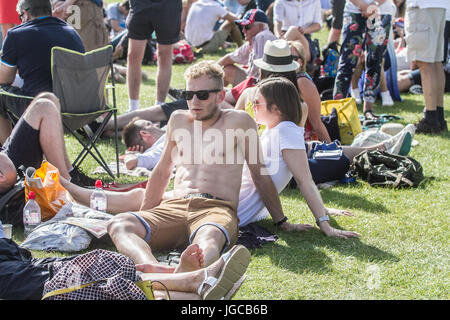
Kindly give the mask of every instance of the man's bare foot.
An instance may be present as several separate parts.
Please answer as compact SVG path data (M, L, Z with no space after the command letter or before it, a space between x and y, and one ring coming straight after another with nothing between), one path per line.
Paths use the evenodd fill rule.
M181 255L179 264L175 270L174 273L189 272L194 271L199 269L204 268L204 256L202 250L198 244L191 244L185 249Z

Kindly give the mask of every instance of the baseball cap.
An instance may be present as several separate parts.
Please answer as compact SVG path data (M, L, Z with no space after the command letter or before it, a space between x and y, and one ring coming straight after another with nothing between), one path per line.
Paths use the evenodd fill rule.
M258 9L251 9L246 12L242 18L242 19L237 20L234 22L243 26L248 25L255 22L262 22L268 24L269 24L269 21L267 16L262 10Z

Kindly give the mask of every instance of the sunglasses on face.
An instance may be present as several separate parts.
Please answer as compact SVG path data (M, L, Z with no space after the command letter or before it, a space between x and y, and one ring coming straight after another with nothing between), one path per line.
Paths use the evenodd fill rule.
M246 30L250 30L253 26L253 24L251 24L243 26L244 29Z
M23 13L22 11L19 15L20 22L21 20L23 22L24 11Z
M212 89L210 90L206 90L192 91L186 90L182 91L182 97L186 100L192 100L194 96L195 94L199 100L208 100L209 98L209 93L214 93L219 92L222 90L220 89Z
M295 61L301 58L300 56L292 55L292 59Z

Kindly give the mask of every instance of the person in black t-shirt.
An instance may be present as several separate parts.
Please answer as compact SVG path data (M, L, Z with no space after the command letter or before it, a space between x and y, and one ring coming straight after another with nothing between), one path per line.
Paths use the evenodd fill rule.
M20 166L29 167L40 168L44 158L58 169L61 176L80 186L94 186L95 180L88 177L72 166L70 162L66 151L63 133L63 127L60 112L60 104L58 99L53 93L47 92L42 92L35 97L18 121L7 140L0 149L0 195L4 194L14 185L17 180L17 171Z
M49 0L19 0L18 7L18 13L23 23L9 30L4 41L0 64L0 141L2 145L11 132L11 125L6 112L8 110L18 118L22 115L34 96L43 91L52 91L51 60L51 48L57 46L84 53L85 51L81 38L75 30L60 19L51 16L51 5ZM19 88L12 86L17 73L23 80L23 86Z

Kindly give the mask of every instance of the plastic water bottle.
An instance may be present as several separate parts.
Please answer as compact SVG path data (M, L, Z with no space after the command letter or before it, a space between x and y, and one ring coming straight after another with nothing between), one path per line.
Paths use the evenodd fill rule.
M39 206L35 200L35 193L32 191L30 191L28 196L29 200L25 205L23 211L24 236L27 237L37 226L41 224L41 211Z
M106 194L103 189L103 184L101 180L97 180L95 183L95 189L91 195L90 200L90 208L94 209L99 211L106 212L107 204L107 198Z

